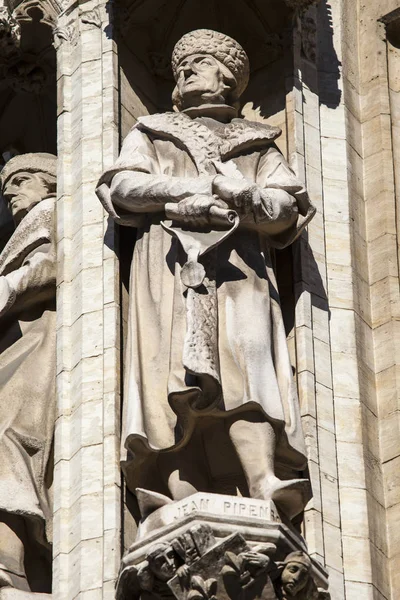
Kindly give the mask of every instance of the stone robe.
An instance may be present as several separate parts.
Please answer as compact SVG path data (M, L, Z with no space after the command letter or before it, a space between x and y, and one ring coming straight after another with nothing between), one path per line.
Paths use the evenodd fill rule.
M206 117L192 120L185 114L166 113L141 118L125 139L120 156L114 168L106 172L100 180L97 192L106 209L118 223L138 227L138 234L131 267L128 337L125 364L125 378L122 438L124 443L123 458L136 454L135 460L123 463L128 485L132 489L142 481L134 473L144 471L154 452L178 449L186 443L196 428L196 418L212 415L217 418L247 410L260 410L273 425L278 436L277 459L295 469L303 469L306 461L296 388L292 373L278 293L269 248L283 248L295 240L315 212L304 189L274 144L274 140L280 133L279 129L238 119L226 125ZM239 228L216 248L203 257L208 275L200 290L185 289L179 273L186 258L179 243L159 223L165 219L164 205L198 193L212 195L212 181L217 173L226 170L266 189L285 190L290 196L264 206L264 216L257 221L248 216L242 219ZM112 177L125 171L127 192L125 201L112 195Z
M55 415L55 281L56 271L54 237L54 198L48 198L35 205L18 226L0 256L0 277L4 277L15 294L14 304L4 312L0 318L0 510L22 516L27 520L28 528L33 539L46 544L51 536L49 531L45 535L45 525L51 525L51 513L50 490L52 478L52 470L49 460L51 456Z

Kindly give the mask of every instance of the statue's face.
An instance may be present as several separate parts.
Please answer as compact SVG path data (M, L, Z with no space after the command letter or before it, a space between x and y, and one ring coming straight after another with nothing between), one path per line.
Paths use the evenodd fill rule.
M290 561L285 567L281 575L282 587L285 592L289 597L293 597L303 589L306 585L308 581L309 576L309 572L308 568L304 565L299 564L294 562L290 563Z
M223 102L229 92L229 88L225 83L221 65L212 55L195 54L182 60L177 70L177 89L185 108L199 106L205 103L219 103Z
M48 196L48 187L42 176L38 173L18 172L11 177L4 186L3 195L12 213L15 223L18 224L29 211L44 198Z
M170 545L163 546L160 546L159 552L156 552L148 559L151 570L158 579L165 582L172 578L176 573L178 567L174 550Z

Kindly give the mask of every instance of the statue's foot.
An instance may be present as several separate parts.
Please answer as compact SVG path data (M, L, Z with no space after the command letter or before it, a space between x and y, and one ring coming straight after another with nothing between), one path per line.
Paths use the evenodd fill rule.
M291 520L303 511L311 495L310 483L308 479L303 479L281 480L274 476L266 479L261 490L261 494L256 497L261 497L266 500L271 499L282 512Z
M146 519L151 513L155 511L159 508L167 504L171 504L173 501L168 497L162 494L153 491L140 488L135 488L136 495L142 519Z

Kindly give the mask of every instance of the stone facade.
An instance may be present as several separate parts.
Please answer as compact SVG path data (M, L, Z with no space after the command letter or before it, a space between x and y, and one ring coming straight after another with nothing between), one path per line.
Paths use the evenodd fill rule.
M14 155L57 154L57 192L53 241L57 249L56 320L51 329L58 348L52 364L56 400L55 417L45 439L49 446L54 431L54 454L49 455L51 513L46 530L52 549L52 596L57 600L91 600L163 596L186 599L255 597L303 597L285 589L291 557L303 569L309 597L337 600L396 600L400 595L400 480L400 428L398 400L399 245L398 232L400 19L398 0L367 2L345 0L240 2L116 1L0 0L0 166L10 169ZM133 496L120 470L122 408L126 409L127 335L130 324L129 300L136 291L128 281L136 231L116 224L95 196L100 176L113 168L130 131L141 117L170 111L174 77L169 61L175 44L187 32L204 28L220 31L238 41L250 58L249 84L241 99L241 115L248 121L283 130L275 143L306 190L316 213L294 245L273 253L288 348L297 386L308 468L300 476L311 481L312 495L303 512L289 520L270 499L242 498L208 489L173 504L167 494ZM29 574L29 553L35 545L23 536L0 504L0 599L49 598L49 589ZM0 263L1 279L16 271L15 261L8 267L9 241L17 235L5 200L0 198ZM6 563L16 538L25 542L28 586L21 583ZM0 397L11 377L1 361L6 338L0 324ZM158 552L171 568L166 579L154 566ZM0 309L12 301L0 285ZM0 486L7 484L8 470L0 465ZM285 465L282 480L294 478ZM6 539L3 526L17 535ZM225 465L215 477L227 476ZM32 463L38 447L31 445Z

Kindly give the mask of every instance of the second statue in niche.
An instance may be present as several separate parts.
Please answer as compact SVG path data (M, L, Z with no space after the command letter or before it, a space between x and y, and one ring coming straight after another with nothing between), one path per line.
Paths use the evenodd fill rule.
M296 474L305 467L306 459L295 383L292 374L270 249L286 247L297 238L315 212L303 187L273 142L280 134L279 128L238 118L239 99L250 79L247 54L235 40L216 31L199 30L188 33L176 44L171 61L177 85L173 94L174 112L142 117L125 139L119 159L113 168L104 174L97 189L98 196L117 223L139 228L131 269L128 345L127 349L123 425L125 456L123 467L128 487L150 490L141 506L146 514L162 502L156 493L178 500L199 491L240 494L261 499L272 499L289 519L301 512L308 498L308 482Z

